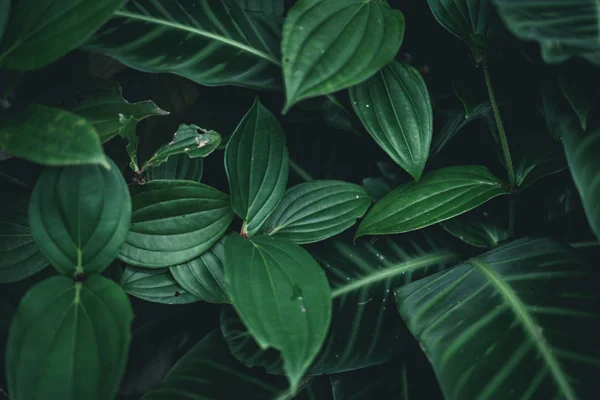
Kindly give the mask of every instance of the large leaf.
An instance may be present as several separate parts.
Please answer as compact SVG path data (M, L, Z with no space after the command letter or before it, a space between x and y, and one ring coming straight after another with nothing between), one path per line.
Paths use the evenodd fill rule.
M473 43L473 35L482 36L488 36L497 22L494 10L490 0L428 0L429 6L436 20L447 30L466 43Z
M132 196L132 222L126 241L118 257L128 264L141 267L158 268L180 264L191 260L199 256L214 245L224 233L234 217L228 195L206 185L190 181L176 181L161 180L149 182L140 191Z
M59 58L85 41L111 17L112 13L123 6L125 0L106 0L102 1L88 0L81 0L74 2L70 0L20 0L13 3L0 50L0 66L17 70L32 70L40 68Z
M494 247L504 240L508 239L508 230L506 226L502 226L497 220L486 212L481 212L475 210L442 222L441 225L447 232L468 244L472 246L489 249Z
M244 220L243 233L250 235L254 235L280 202L286 188L289 167L286 140L280 124L273 114L256 98L255 102L236 129L227 146L225 153L225 166L229 182L233 211Z
M583 264L571 250L547 239L529 239L525 238L496 248L454 268L415 282L398 290L396 296L399 310L409 328L424 348L433 365L446 399L548 399L552 398L573 400L593 397L600 366L599 294L595 286L598 278L596 266Z
M350 89L350 97L355 111L370 134L380 147L399 165L419 181L428 158L432 135L433 125L432 106L426 85L418 70L407 64L393 61L368 80Z
M176 282L167 268L157 269L140 268L127 265L124 269L120 279L120 284L125 292L140 299L155 303L170 304L186 304L200 301L200 299L189 293Z
M113 19L85 46L88 50L105 53L134 68L149 72L171 72L188 78L200 84L209 86L224 85L234 85L262 89L277 89L281 87L279 46L280 28L277 23L261 18L254 18L246 13L236 2L226 2L222 0L197 0L193 1L175 0L167 2L132 0L122 10L115 12Z
M128 189L123 177L114 162L110 161L110 170L95 165L45 169L34 187L29 206L29 221L33 238L40 249L56 270L63 274L92 273L101 272L114 260L125 240L128 233L131 217L131 201Z
M300 244L321 241L340 233L355 224L356 220L364 215L371 203L368 195L362 187L347 182L328 180L316 180L295 186L287 191L280 203L263 227L263 231L267 234L286 239Z
M284 75L286 90L286 101L284 112L300 100L334 92L358 84L373 75L381 68L393 60L403 40L404 26L404 17L401 11L390 8L386 1L344 0L300 0L289 10L284 24L282 46Z
M355 236L391 234L406 232L422 228L451 218L466 212L481 205L493 198L508 193L502 181L496 177L486 168L482 166L459 166L445 168L433 171L427 174L418 182L405 184L392 191L373 206L364 218Z
M113 282L99 275L92 275L83 282L76 282L67 277L56 276L42 282L30 289L22 300L11 325L7 349L6 361L8 388L11 398L18 399L112 400L116 395L125 367L131 334L130 330L133 314L127 297L120 287Z
M11 190L3 185L0 200L0 283L10 283L18 281L35 274L47 266L48 262L35 243L29 227L27 207L29 202L29 197Z
M263 350L272 347L280 351L284 362L284 370L290 382L291 390L295 391L304 373L319 351L327 333L331 316L331 305L330 290L325 274L318 264L305 250L291 242L263 235L252 239L245 239L238 235L232 235L225 240L225 275L228 293L232 303L243 322Z
M179 154L170 157L164 162L158 165L148 168L146 175L147 181L158 180L188 180L198 182L200 181L203 173L203 158L191 158L185 154Z
M108 168L108 164L104 155L99 138L93 126L88 123L85 119L67 111L39 105L30 105L12 116L3 118L3 122L0 126L0 148L11 154L37 163L56 166L61 165L100 164Z

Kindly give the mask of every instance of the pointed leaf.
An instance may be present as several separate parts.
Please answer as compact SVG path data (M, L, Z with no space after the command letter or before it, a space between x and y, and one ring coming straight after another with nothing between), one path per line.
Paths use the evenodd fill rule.
M591 82L586 73L581 75L582 76L571 75L560 77L559 81L562 92L572 108L576 113L579 119L581 127L585 130L587 127L587 122L589 114L596 100L597 90L597 82Z
M170 304L186 304L200 301L200 299L189 293L176 282L167 268L157 269L140 268L126 265L120 279L120 284L125 292L140 299L155 303Z
M558 173L568 168L564 153L561 148L553 143L550 145L545 145L538 140L532 146L526 149L518 160L515 170L517 186L521 192L526 189L538 180L550 175Z
M442 222L441 225L447 232L468 244L472 246L489 249L494 247L504 240L508 239L508 231L507 227L503 226L494 218L487 213L475 210Z
M55 276L36 285L24 296L12 322L8 342L6 360L8 388L11 398L27 400L40 398L74 400L80 399L101 400L112 400L116 395L125 367L131 335L130 331L133 315L127 296L117 284L99 275L92 275L83 282L76 282L65 276Z
M157 180L188 180L198 182L201 180L203 169L203 158L191 158L185 154L179 154L170 157L164 162L158 165L148 168L146 175L148 181Z
M211 248L226 231L234 217L228 196L213 188L203 184L190 181L163 181L151 181L142 187L140 191L132 196L132 213L131 224L126 241L118 257L126 263L136 266L151 268L158 268L172 266L192 260Z
M466 43L473 43L473 37L488 35L497 23L493 6L490 0L428 0L429 6L436 20L448 31Z
M368 80L350 89L350 97L355 111L370 134L379 146L399 165L418 181L420 179L428 157L432 136L433 124L432 107L428 91L425 83L418 71L410 65L393 61Z
M37 245L56 270L63 274L98 273L105 269L116 257L128 233L131 217L131 200L127 186L117 166L110 160L110 171L95 165L57 168L46 168L39 178L34 188L29 205L29 221L33 237Z
M300 0L289 10L284 24L282 46L284 75L286 90L286 99L285 112L300 100L338 91L359 83L372 76L381 68L393 60L402 43L404 30L404 17L401 11L392 9L385 1L343 0Z
M432 363L446 399L541 399L556 398L573 400L586 398L594 389L600 367L599 325L600 315L597 308L600 298L596 289L597 273L595 266L587 266L576 257L573 251L547 239L530 239L526 238L501 246L451 269L402 287L396 293L398 308L411 331L424 348Z
M500 195L508 194L508 190L504 186L503 182L492 174L488 169L482 166L459 166L440 169L428 173L419 182L402 185L391 192L373 206L364 218L355 236L391 234L407 232L425 227L451 218L471 210Z

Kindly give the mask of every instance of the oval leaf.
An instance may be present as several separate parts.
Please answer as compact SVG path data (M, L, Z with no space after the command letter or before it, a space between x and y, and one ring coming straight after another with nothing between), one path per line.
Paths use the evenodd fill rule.
M120 279L120 284L127 294L153 303L172 304L187 304L202 300L190 294L177 283L172 276L167 268L157 269L140 268L127 265L124 269Z
M225 271L228 293L238 314L261 348L265 349L271 347L280 351L284 362L284 370L289 380L292 391L295 391L303 374L319 351L327 332L331 316L331 302L329 285L323 271L315 260L302 248L290 242L266 236L261 236L246 240L236 234L227 238L225 242L225 254L226 258Z
M362 187L342 181L324 180L317 180L298 185L288 190L285 194L281 202L265 224L262 230L267 234L282 238L301 244L321 241L340 233L355 224L357 218L362 217L370 205L370 200L368 195Z
M125 243L118 257L126 263L141 267L160 268L180 264L194 259L212 247L226 231L234 217L228 196L213 188L199 183L188 181L153 181L143 186L139 193L132 195L132 205L133 209L130 228Z
M146 177L148 181L157 180L188 180L198 182L201 180L203 172L203 158L191 158L184 154L179 154L170 157L164 162L156 166L153 166L148 169L146 173Z
M334 92L347 88L368 79L381 68L393 60L402 43L404 30L404 15L398 10L391 9L385 1L343 0L300 0L289 10L284 24L282 46L284 75L286 90L286 101L284 113L300 100Z
M34 162L47 165L56 166L86 164L100 164L108 168L108 164L104 155L99 138L95 130L85 119L67 111L39 105L30 105L11 117L5 117L0 128L0 148L13 155Z
M473 43L473 35L482 36L488 35L494 24L497 23L495 12L490 0L428 0L429 6L435 18L444 28L457 37L467 43Z
M82 166L45 169L35 185L29 205L29 221L33 238L40 249L56 270L63 274L90 273L98 273L105 269L115 258L124 242L129 230L131 215L131 200L127 186L117 166L110 160L110 171L98 166Z
M425 82L417 70L410 65L394 61L383 68L376 74L368 80L350 89L350 97L355 111L367 130L376 142L393 160L410 174L416 181L420 179L427 160L432 139L433 125L432 106Z
M130 331L133 315L127 296L117 284L99 275L92 275L83 282L75 282L67 277L55 276L36 285L24 296L12 322L9 335L6 360L8 388L11 398L27 400L40 398L74 400L80 399L109 400L115 398L125 367L131 335Z
M481 213L476 210L442 222L441 225L448 233L472 246L489 249L494 247L509 237L507 228L498 223L498 221L484 212Z
M289 167L285 136L279 123L273 114L256 99L252 107L244 117L236 129L227 146L225 153L225 165L230 187L231 199L233 210L244 222L243 232L249 235L255 234L280 202L286 188Z
M356 237L367 235L377 235L401 233L419 229L454 217L477 207L495 197L509 193L502 181L496 177L486 168L482 166L460 166L445 168L433 171L425 175L419 182L402 185L391 192L374 205L363 220L358 229Z

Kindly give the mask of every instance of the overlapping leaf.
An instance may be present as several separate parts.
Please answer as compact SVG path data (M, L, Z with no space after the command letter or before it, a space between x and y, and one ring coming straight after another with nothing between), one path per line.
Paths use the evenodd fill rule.
M504 240L508 239L508 230L506 226L502 226L496 219L485 212L481 212L475 210L442 222L441 226L449 233L468 244L477 247L490 249L494 247Z
M186 304L196 302L202 300L189 293L176 282L167 268L158 269L140 268L127 265L124 269L120 279L120 284L125 292L140 299L155 303L170 304Z
M563 152L559 145L545 145L537 140L531 147L527 148L518 160L515 170L517 186L521 192L540 179L553 174L563 171L568 168Z
M253 12L261 13L270 14L278 16L282 16L284 12L285 8L285 0L227 0L233 2L237 1L243 9Z
M429 6L436 20L447 30L462 40L467 43L471 43L473 39L472 35L485 36L490 34L494 27L495 21L495 13L491 0L428 0Z
M202 158L191 158L185 154L179 154L170 157L164 162L158 165L148 168L146 175L147 181L158 180L188 180L198 182L201 180L203 172L203 162Z

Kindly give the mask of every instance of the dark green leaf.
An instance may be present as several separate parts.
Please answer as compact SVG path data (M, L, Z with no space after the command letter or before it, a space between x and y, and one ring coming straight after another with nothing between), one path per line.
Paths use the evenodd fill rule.
M225 165L230 187L232 206L235 213L244 220L243 232L249 235L255 234L280 202L285 190L288 177L289 163L288 151L285 143L286 139L280 124L273 114L256 99L252 107L244 117L236 129L227 146L225 153Z
M503 226L494 218L485 212L481 212L475 210L442 222L441 226L448 232L459 239L472 246L489 249L494 247L508 238L508 231L507 227Z
M593 106L598 89L597 82L590 80L587 74L581 74L581 76L570 75L561 77L559 81L562 93L572 108L576 113L579 119L581 127L585 130L587 127L588 116Z
M105 269L116 257L127 236L131 217L131 200L127 186L117 166L110 159L110 170L95 165L45 169L38 180L32 194L29 207L29 221L33 238L40 249L56 270L63 274L90 273L98 273Z
M280 57L280 25L265 18L255 18L249 15L235 2L226 2L222 0L198 0L194 1L174 0L168 2L131 0L122 10L115 12L113 19L85 46L88 50L105 53L134 68L149 72L172 72L206 86L233 85L262 89L277 89L281 88Z
M35 285L23 298L12 322L8 342L6 359L8 387L11 399L53 399L76 400L80 399L101 400L113 400L116 394L125 368L131 334L130 330L133 314L127 296L117 284L99 275L92 275L83 282L75 282L68 277L56 276Z
M390 157L416 180L420 179L428 157L432 137L433 123L432 108L428 91L425 83L418 71L410 65L393 61L368 80L350 89L350 97L355 111L370 134L376 142Z
M128 143L126 147L126 150L130 160L129 166L131 170L137 173L141 173L138 163L137 155L139 142L136 129L137 127L137 122L134 117L125 117L121 114L119 117L119 130L118 135L127 140Z
M282 16L284 12L285 8L284 0L227 0L230 2L238 2L242 8L248 11L273 15Z
M120 284L125 292L131 295L144 300L155 303L170 304L186 304L196 302L201 300L188 292L177 283L172 276L167 268L156 269L140 268L127 265L124 270L120 279Z
M157 180L188 180L198 182L201 180L203 169L203 162L202 158L191 158L185 154L178 154L168 158L167 161L158 165L148 168L146 175L148 181Z
M583 399L594 393L600 368L599 294L596 287L597 269L595 265L587 266L576 257L573 251L547 239L522 239L497 248L451 269L402 287L396 293L398 308L411 331L424 348L432 363L446 399L450 400L479 399Z
M407 232L425 227L451 218L466 212L481 205L495 197L509 193L502 181L496 177L486 168L482 166L458 166L440 169L428 173L418 182L405 184L395 189L374 205L369 211L359 227L355 236L391 234Z
M289 10L284 24L282 46L284 75L286 90L284 113L300 100L334 92L357 84L372 76L381 68L393 60L403 40L404 28L404 15L398 10L391 9L385 1L342 0L300 0Z
M561 148L553 143L547 146L537 140L532 146L527 148L517 162L515 170L517 185L520 191L527 189L531 185L540 179L545 177L562 171L568 168L564 154Z
M100 164L108 168L108 164L95 129L85 119L67 111L39 105L30 105L11 117L5 118L0 126L0 148L13 155L38 163L53 166L87 164Z
M330 291L325 274L318 264L307 252L297 245L287 241L267 236L261 236L251 239L245 239L238 235L232 235L225 240L225 275L228 292L233 305L243 322L262 349L273 347L279 351L284 361L284 370L289 380L292 391L295 391L301 378L319 351L327 333L331 316L331 302Z
M489 34L497 23L495 13L490 0L428 0L429 6L436 20L448 31L466 43L471 44L476 44L482 47L478 39Z
M262 228L264 233L295 242L301 244L321 241L344 231L356 223L356 219L362 217L371 204L367 193L360 186L346 182L329 180L316 180L295 186L287 191L278 206Z
M0 0L0 42L1 42L6 26L8 19L10 8L11 1L9 0Z
M407 368L404 363L396 362L390 362L390 363L372 367L349 372L331 375L330 377L334 400L370 400L375 399L398 400L412 400L408 393L408 388L409 384L407 376Z

